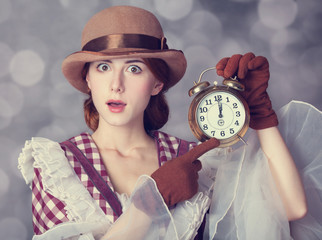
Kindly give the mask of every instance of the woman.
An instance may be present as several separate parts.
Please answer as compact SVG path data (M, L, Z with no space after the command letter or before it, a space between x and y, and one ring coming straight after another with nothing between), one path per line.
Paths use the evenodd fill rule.
M249 141L249 145L232 152L231 148L216 148L220 144L215 138L200 144L190 143L157 130L167 122L169 112L164 93L183 77L186 67L186 59L181 51L168 48L161 26L153 14L140 8L125 6L106 8L92 17L84 28L82 39L82 50L69 55L63 62L62 69L67 80L78 90L89 95L84 104L85 119L93 134L83 133L60 144L41 138L35 138L27 142L19 159L20 168L27 182L31 185L33 193L33 216L35 239L63 239L71 237L78 239L189 239L222 237L229 239L255 237L259 239L284 239L289 236L288 221L303 217L306 212L306 200L300 178L292 158L277 128L278 121L266 91L269 76L268 61L262 57L256 57L251 53L224 58L217 65L218 75L230 77L236 74L246 86L245 98L251 109L251 127L256 130L264 154L258 149L257 138ZM264 226L253 228L259 215L266 220Z

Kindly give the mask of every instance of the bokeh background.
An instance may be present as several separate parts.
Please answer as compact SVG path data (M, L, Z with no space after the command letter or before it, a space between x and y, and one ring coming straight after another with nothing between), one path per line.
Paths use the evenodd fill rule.
M35 136L47 137L56 141L60 141L84 131L88 131L83 119L82 104L84 97L70 86L61 74L61 63L64 57L80 48L80 37L83 26L92 15L103 8L115 5L132 5L142 7L155 13L163 26L170 48L183 49L188 61L188 68L184 79L167 93L169 103L171 107L171 114L169 122L163 130L189 140L194 140L187 121L187 114L191 99L187 93L203 69L213 66L222 58L237 53L245 53L251 51L258 55L266 56L270 60L271 78L268 90L276 110L293 99L309 102L321 110L322 107L322 80L322 7L321 0L142 0L90 0L0 0L0 221L0 238L8 240L32 239L31 206L31 194L17 168L17 159L25 140ZM214 71L206 74L204 80L221 82Z

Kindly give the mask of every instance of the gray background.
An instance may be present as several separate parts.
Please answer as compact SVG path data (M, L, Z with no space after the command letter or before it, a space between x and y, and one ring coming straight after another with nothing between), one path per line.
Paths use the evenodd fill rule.
M17 158L25 140L35 136L47 137L59 141L88 130L83 120L82 103L84 97L70 86L61 74L60 66L64 57L80 48L80 37L83 26L92 15L103 8L118 4L133 5L146 8L156 14L163 26L170 47L184 50L188 61L188 70L182 81L167 93L171 109L171 117L168 124L163 130L183 138L194 140L187 122L187 114L191 99L186 94L203 69L214 65L223 57L238 53L253 52L257 55L264 55L270 60L271 78L269 90L275 110L294 99L308 102L322 109L321 92L322 86L320 77L322 73L321 55L322 51L322 9L321 0L202 0L198 1L188 0L138 0L134 1L72 0L0 0L0 170L0 239L12 240L31 239L32 234L30 193L17 168ZM213 72L208 72L204 79L209 81L220 80Z

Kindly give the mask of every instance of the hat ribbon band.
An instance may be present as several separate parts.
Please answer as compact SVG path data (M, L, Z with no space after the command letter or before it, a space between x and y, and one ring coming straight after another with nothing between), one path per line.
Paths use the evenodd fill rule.
M157 50L168 49L166 42L166 38L164 37L161 39L154 37L146 35L140 34L111 34L113 35L108 35L93 39L84 45L81 51L91 51L98 52L109 49L126 48L138 48L152 50Z

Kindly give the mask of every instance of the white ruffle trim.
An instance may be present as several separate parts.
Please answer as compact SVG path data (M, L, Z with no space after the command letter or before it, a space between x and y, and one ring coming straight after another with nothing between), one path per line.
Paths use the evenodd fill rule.
M66 204L65 211L66 209L68 219L74 222L106 222L107 218L95 201L90 195L78 178L69 163L64 153L59 144L48 139L37 137L27 141L18 159L18 167L21 171L27 184L31 185L35 168L41 169L42 181L45 191L64 202Z
M203 221L205 215L209 208L210 202L211 202L209 197L206 193L198 192L195 196L188 200L178 204L172 213L172 214L177 231L179 239L193 239L197 234L197 232Z

